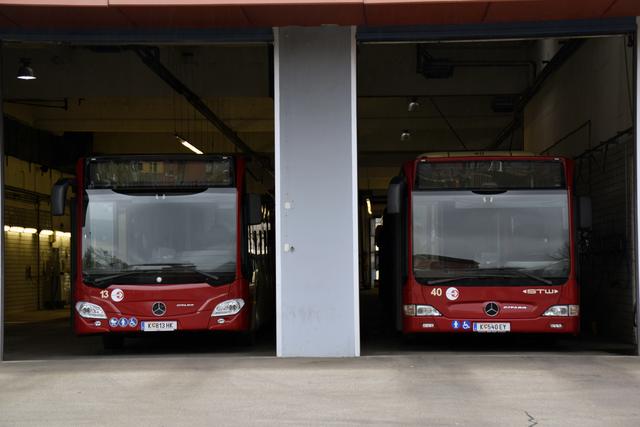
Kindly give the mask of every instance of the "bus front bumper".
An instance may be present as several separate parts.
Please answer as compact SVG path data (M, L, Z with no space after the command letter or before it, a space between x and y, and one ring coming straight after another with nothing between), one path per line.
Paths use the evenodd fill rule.
M107 319L92 319L84 318L75 313L74 326L76 335L83 335L113 333L126 333L176 331L249 331L250 323L247 307L244 307L240 312L234 315L213 317L210 312L202 312L175 316L157 317L142 317L120 313L113 313L107 312Z
M520 319L470 318L453 319L440 316L436 317L424 316L403 316L403 333L407 334L414 333L538 333L579 334L579 317L575 316L571 317L541 317Z

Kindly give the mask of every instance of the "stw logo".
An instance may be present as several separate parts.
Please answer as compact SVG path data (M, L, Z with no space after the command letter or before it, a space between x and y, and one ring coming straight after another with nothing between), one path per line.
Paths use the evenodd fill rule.
M560 292L556 289L527 289L523 290L523 293L529 295L550 295L559 293Z

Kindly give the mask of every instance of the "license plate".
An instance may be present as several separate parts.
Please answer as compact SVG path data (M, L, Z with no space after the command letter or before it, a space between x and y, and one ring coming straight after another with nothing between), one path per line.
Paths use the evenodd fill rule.
M162 332L163 331L173 331L177 330L177 321L141 321L141 327L142 331L150 331L154 332L158 331Z
M482 322L473 322L473 331L481 333L501 333L510 332L510 323Z

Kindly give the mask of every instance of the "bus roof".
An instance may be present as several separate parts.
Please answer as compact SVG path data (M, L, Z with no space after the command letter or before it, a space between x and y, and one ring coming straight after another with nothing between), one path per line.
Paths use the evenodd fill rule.
M539 155L530 152L522 151L445 151L443 152L427 152L419 155L417 158L432 158L455 157L488 157L493 156L516 157L534 157Z

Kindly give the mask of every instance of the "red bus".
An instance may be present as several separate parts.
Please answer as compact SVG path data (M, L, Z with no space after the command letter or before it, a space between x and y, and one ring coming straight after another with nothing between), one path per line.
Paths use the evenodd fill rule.
M381 239L381 297L394 318L397 328L405 334L444 332L504 332L577 334L579 330L579 291L576 274L576 232L572 161L566 158L537 156L512 152L460 153L425 154L405 164L400 175L392 179L388 191L388 198ZM583 227L589 226L588 199L584 199Z
M52 191L52 211L55 216L64 214L67 188L71 185L76 192L71 206L72 228L72 317L74 332L79 335L101 334L106 348L121 347L124 337L133 333L206 330L239 332L248 337L263 323L271 320L275 297L273 247L272 205L267 197L245 192L246 159L234 156L172 156L111 156L86 158L78 161L75 180L65 179L57 182Z

